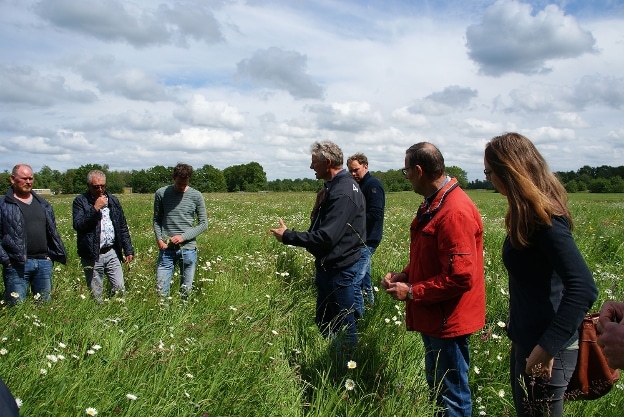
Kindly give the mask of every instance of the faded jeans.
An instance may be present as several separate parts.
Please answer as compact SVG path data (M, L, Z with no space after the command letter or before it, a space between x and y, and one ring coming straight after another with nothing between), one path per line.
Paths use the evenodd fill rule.
M3 274L5 290L5 298L9 305L25 300L29 284L33 295L41 301L49 301L51 297L53 261L49 259L30 259L29 257L24 265L13 261L9 266L3 266Z
M184 297L189 295L192 288L197 262L197 249L188 249L168 248L163 250L159 250L156 273L157 277L157 288L161 297L167 297L169 293L175 266L178 265L180 272L180 294Z
M354 300L356 317L359 318L363 316L364 312L364 304L365 302L372 305L374 302L374 294L372 286L371 273L371 259L376 250L374 247L364 246L361 250L361 255L359 259L356 263L358 271L354 279Z
M103 293L104 282L103 281L105 275L108 279L111 287L111 297L118 293L123 294L125 287L122 266L115 250L110 250L107 252L99 255L99 260L92 260L81 258L81 263L87 284L93 296L96 300L101 301Z

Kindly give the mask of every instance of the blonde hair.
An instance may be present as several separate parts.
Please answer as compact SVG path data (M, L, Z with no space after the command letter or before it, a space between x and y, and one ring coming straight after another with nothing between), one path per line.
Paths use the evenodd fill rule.
M511 132L495 137L485 147L485 158L493 173L505 188L508 202L508 210L505 218L505 222L511 243L514 248L521 249L529 246L532 234L539 228L552 225L551 218L554 215L566 217L572 229L572 220L567 204L567 192L557 177L550 170L545 160L531 141L523 135Z

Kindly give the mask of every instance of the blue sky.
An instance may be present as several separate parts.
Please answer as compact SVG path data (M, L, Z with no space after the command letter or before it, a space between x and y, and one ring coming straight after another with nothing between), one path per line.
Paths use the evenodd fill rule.
M43 165L62 171L89 163L105 164L114 170L130 170L186 162L198 167L208 163L220 169L253 161L262 164L269 178L311 178L309 147L314 141L328 139L340 144L346 157L358 151L368 155L371 171L402 168L405 150L417 141L431 141L443 151L447 163L467 170L469 179L483 179L483 149L488 139L507 131L519 131L534 141L554 171L576 170L582 166L623 165L624 129L622 118L624 91L624 1L408 1L248 0L215 1L23 0L0 0L0 170L9 170L17 163L30 163L37 172Z

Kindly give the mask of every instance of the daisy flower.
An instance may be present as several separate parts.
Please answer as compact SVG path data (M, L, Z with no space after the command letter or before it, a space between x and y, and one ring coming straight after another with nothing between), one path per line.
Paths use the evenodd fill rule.
M357 367L357 363L355 361L351 360L347 362L347 368L350 369L355 369Z
M351 389L352 391L355 387L355 382L351 379L347 379L345 382L345 388L350 391Z
M92 416L96 416L98 413L97 409L96 409L92 407L87 407L85 411L87 415Z

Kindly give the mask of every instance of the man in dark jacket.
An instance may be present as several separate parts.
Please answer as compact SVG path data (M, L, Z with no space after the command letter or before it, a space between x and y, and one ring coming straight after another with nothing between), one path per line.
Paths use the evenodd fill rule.
M336 353L342 357L347 354L357 345L357 334L354 313L354 279L358 270L357 262L366 241L365 208L365 199L359 187L348 172L342 168L344 160L342 150L335 144L328 141L314 143L311 148L311 167L315 172L316 178L325 180L325 192L308 232L298 232L288 229L281 218L279 221L280 227L270 230L278 240L284 244L303 247L315 257L316 276L315 283L318 289L315 321L323 336L332 338ZM334 337L343 331L343 337Z
M364 315L364 301L371 305L374 303L374 295L371 276L371 258L382 240L385 203L385 192L383 186L379 180L371 175L368 168L368 158L362 153L357 153L347 159L347 167L356 182L357 181L366 200L366 231L367 233L366 244L362 249L362 253L359 262L361 268L356 277L355 284L355 296L356 314L360 316Z
M25 164L19 164L14 167L10 177L11 187L0 201L0 262L3 266L3 275L6 301L11 305L24 300L26 296L29 284L36 301L48 301L51 297L53 262L66 263L66 254L64 246L56 227L54 212L49 203L32 191L34 179L32 168Z
M77 247L87 284L93 296L98 302L102 302L103 292L103 277L107 275L111 288L111 295L122 294L125 289L122 262L128 263L132 261L134 253L125 216L119 200L113 195L106 192L106 176L102 171L94 170L88 173L87 178L88 191L76 197L73 203L73 226L77 233Z

